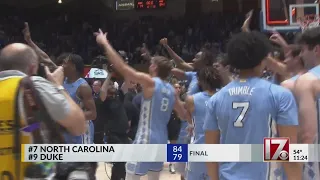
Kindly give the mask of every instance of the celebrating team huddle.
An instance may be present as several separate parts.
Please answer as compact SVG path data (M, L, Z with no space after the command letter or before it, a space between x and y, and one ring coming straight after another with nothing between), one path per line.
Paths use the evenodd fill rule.
M123 76L126 82L138 83L142 88L142 99L135 137L131 139L133 144L168 144L172 111L183 121L181 133L174 142L181 144L248 144L259 145L264 144L264 138L278 137L289 138L291 144L319 144L320 123L320 26L304 30L297 37L295 44L288 45L278 32L274 32L269 39L265 34L244 28L241 32L232 36L227 45L227 54L221 54L213 47L206 46L199 52L195 56L192 63L187 63L171 49L166 38L160 39L160 44L168 53L178 68L174 68L172 61L163 56L150 56L145 46L145 57L149 63L149 74L137 71L127 64L107 39L107 34L100 29L95 33L96 41L105 53L107 60L117 72ZM43 85L35 83L38 87L50 89L41 98L45 99L44 104L53 120L66 129L60 139L62 143L80 144L93 143L91 127L95 124L90 120L96 120L97 112L91 89L86 80L80 77L83 70L82 58L78 55L70 54L63 58L63 67L58 67L52 74L46 66L46 76L56 87L44 80L40 79ZM298 163L286 162L262 162L201 162L175 163L182 180L320 180L319 162ZM34 74L34 65L37 60L37 56L30 47L20 44L12 44L0 51L0 83L9 87L9 83L18 87L18 80L13 79L19 76L19 80L26 74ZM140 180L142 176L147 175L149 180L159 180L164 162L118 162L113 167L113 178L132 180ZM13 92L2 90L3 95L2 100L6 106L11 107L7 112L3 111L3 119L13 119L14 110L9 102L15 100ZM187 88L186 96L183 102L179 94L170 81L172 75L178 80L186 80ZM108 78L103 84L103 90L96 94L101 101L106 101L108 88L114 84ZM89 179L95 179L96 163L85 163L80 163L79 169L88 169L91 174ZM60 163L57 167L56 179L70 176L64 172L69 163ZM20 65L24 57L30 57L28 68L17 66L25 73L18 73L14 71L13 62ZM129 128L125 128L123 141L114 141L120 144L129 143L127 136ZM273 43L281 48L282 57L275 56ZM19 145L29 141L20 142L19 138L15 138L14 143ZM108 143L112 144L112 133L109 133ZM16 177L23 177L18 167ZM8 73L13 80L6 81ZM46 129L56 129L47 124ZM125 126L132 126L126 120ZM14 139L8 136L8 143ZM11 157L10 163L17 160ZM122 114L128 115L123 108ZM19 132L11 137L18 137ZM49 144L44 141L39 141L43 144ZM114 118L120 121L121 117ZM39 135L40 140L45 138Z
M97 37L97 42L103 46L110 61L118 71L131 80L143 84L143 99L137 136L134 144L161 144L167 142L167 126L172 109L176 111L181 118L193 125L193 143L198 144L263 144L264 137L289 137L291 143L317 144L319 140L318 97L320 90L320 66L320 27L305 30L298 38L299 55L293 55L294 49L287 44L286 63L278 62L270 55L272 46L269 39L263 34L258 32L242 32L232 37L227 48L227 63L223 63L209 60L205 50L200 53L200 57L196 57L192 65L180 61L186 70L196 70L196 72L184 72L178 69L173 69L168 59L164 57L151 57L150 75L136 71L124 63L108 43L105 35L100 31ZM259 163L229 162L219 163L213 162L211 163L189 163L186 167L186 171L181 174L183 178L190 180L204 179L241 180L273 179L306 180L319 179L319 163ZM145 163L141 162L135 163L127 162L127 180L133 180L140 179L140 176L148 174L149 179L158 179L164 163ZM188 95L184 105L177 97L173 88L167 81L170 72L181 78L187 78L189 84ZM284 74L281 86L262 78L263 72L267 69L274 70L274 73ZM290 71L288 65L296 60L305 66L295 71ZM225 73L226 69L233 67L238 71L237 78L231 79L231 73ZM282 38L279 34L275 34L271 40ZM165 46L167 42L165 38L160 43ZM275 71L282 68L287 73ZM174 54L170 48L166 48L170 54Z

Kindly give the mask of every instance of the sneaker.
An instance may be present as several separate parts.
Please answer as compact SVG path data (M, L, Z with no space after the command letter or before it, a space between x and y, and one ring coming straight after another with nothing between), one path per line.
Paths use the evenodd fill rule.
M169 171L171 174L175 174L176 170L175 169L174 164L171 164L170 162L169 167Z

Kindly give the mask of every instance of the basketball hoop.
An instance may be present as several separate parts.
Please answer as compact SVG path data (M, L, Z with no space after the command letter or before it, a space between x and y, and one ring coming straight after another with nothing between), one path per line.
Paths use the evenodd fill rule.
M303 31L307 29L313 28L319 26L320 19L318 14L312 14L310 15L306 15L300 18L299 17L298 23L299 23L302 30Z

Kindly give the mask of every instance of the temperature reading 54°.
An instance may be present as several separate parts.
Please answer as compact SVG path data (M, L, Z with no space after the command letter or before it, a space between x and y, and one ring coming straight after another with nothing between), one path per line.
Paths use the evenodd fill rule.
M302 150L296 149L294 149L293 152L294 155L298 155L298 154L302 153Z

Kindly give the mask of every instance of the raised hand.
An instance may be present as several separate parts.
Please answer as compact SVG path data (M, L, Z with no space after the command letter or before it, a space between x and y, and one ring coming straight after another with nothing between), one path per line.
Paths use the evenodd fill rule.
M108 42L107 37L107 33L103 33L101 29L99 29L97 33L96 31L94 34L95 37L96 35L96 40L97 44L102 45Z
M242 27L241 28L243 32L249 32L250 30L250 25L253 13L253 10L250 10L246 15L246 20L244 22Z
M283 46L287 46L287 43L284 39L278 32L275 32L271 35L270 40L271 41L283 47Z
M168 43L167 38L163 38L160 40L160 44L164 46L167 45L168 45Z
M63 84L64 78L64 71L62 66L59 66L55 71L51 73L48 67L46 65L45 70L47 78L47 80L48 80L53 83L59 86Z
M28 22L25 22L24 24L24 28L22 32L24 36L25 41L27 41L27 42L31 40L31 35L29 27Z

